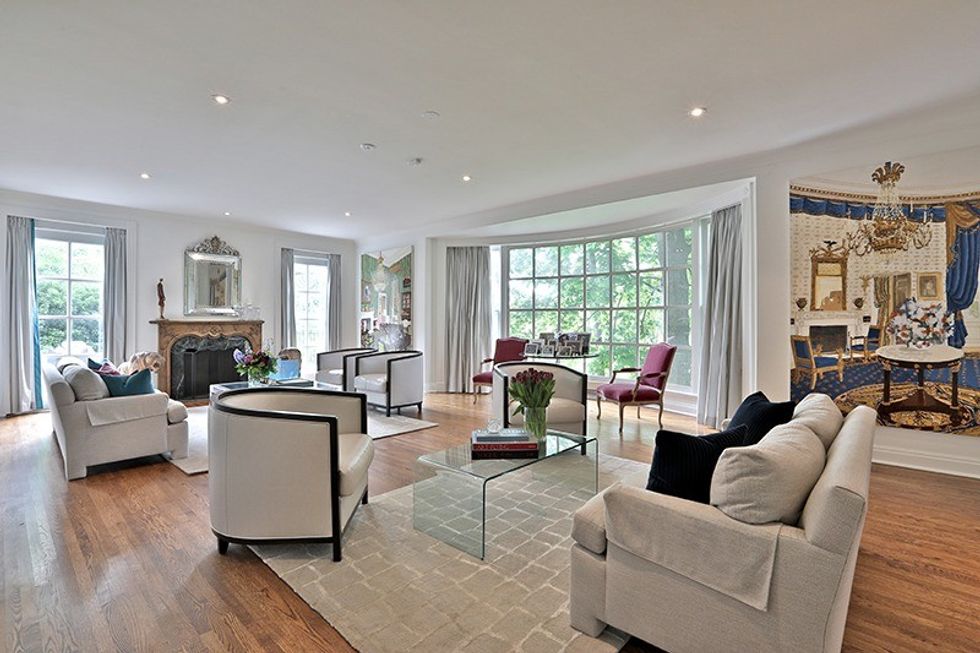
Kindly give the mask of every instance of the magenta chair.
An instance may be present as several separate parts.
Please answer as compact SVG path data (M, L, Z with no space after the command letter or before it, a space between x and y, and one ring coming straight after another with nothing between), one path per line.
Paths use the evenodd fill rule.
M669 374L677 347L664 343L650 346L642 368L628 367L614 371L610 382L597 387L596 396L599 418L601 418L601 400L613 402L619 405L619 434L623 432L623 415L625 407L635 405L639 416L639 407L643 405L655 404L659 405L658 424L662 429L663 398ZM624 382L616 383L616 378L619 373L634 373L638 373L635 382Z
M512 337L496 340L493 358L484 359L481 363L481 367L489 362L495 365L499 363L519 361L524 360L524 350L528 341L522 338ZM493 381L493 374L492 370L482 371L473 376L472 380L474 385L474 405L481 393L480 389L481 385L492 389Z

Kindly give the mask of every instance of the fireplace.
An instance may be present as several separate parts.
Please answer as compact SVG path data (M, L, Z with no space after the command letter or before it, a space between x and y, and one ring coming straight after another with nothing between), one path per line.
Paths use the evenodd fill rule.
M249 346L254 350L260 349L262 340L262 320L223 320L219 319L175 320L152 320L158 329L158 350L164 360L157 377L158 389L177 399L187 399L208 396L208 384L240 380L234 371L232 354L235 348Z
M843 351L847 349L848 341L848 329L847 325L811 325L809 328L809 334L814 351L818 351L827 353L839 350Z

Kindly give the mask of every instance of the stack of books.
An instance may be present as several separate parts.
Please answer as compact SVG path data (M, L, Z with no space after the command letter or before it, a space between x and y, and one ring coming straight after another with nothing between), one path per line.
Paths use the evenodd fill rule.
M485 430L476 430L472 432L471 451L473 460L488 459L538 458L538 441L523 429L504 429L496 433L491 433Z

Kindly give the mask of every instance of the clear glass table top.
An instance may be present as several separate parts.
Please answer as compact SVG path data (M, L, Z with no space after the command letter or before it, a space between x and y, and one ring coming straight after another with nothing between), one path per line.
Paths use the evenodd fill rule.
M585 445L596 441L595 437L570 434L557 431L549 431L542 442L536 458L501 459L472 459L470 443L464 444L449 449L422 455L418 460L428 465L440 467L484 479L492 479L507 473L577 448L584 448Z

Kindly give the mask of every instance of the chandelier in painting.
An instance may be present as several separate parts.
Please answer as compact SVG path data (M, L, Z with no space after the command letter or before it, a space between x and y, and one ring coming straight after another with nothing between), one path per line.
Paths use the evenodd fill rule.
M875 253L890 254L915 248L920 249L927 246L931 240L932 234L929 224L929 210L924 211L922 222L912 219L912 207L910 203L907 210L901 204L897 190L897 184L905 170L904 164L889 161L876 169L872 175L872 180L879 184L879 192L873 208L866 216L855 231L847 234L844 240L844 246L859 256Z

